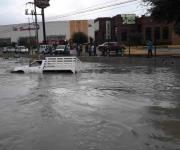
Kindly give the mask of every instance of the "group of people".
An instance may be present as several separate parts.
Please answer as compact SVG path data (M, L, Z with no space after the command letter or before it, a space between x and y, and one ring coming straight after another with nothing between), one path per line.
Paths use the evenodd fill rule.
M85 48L85 52L90 56L97 56L97 54L96 47L97 49L96 44L86 44L85 46L84 44ZM83 51L83 46L82 44L77 44L76 49L77 52L77 56L81 56Z
M85 52L88 53L89 56L97 56L97 49L96 51L97 47L95 43L91 44L86 44L85 47ZM153 57L153 50L154 48L152 40L148 40L147 43L148 57L150 57L148 58ZM81 56L83 51L83 45L81 44L77 44L76 48L77 56Z

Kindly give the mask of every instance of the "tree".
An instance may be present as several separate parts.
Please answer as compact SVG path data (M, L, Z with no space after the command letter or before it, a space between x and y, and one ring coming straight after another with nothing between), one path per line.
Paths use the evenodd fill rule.
M89 42L88 41L88 39L87 35L82 32L77 32L73 34L72 37L73 42L76 43L81 44Z
M4 47L12 45L11 44L11 39L10 38L6 38L2 39L1 37L0 42L0 47Z
M149 10L149 11L151 14L151 15L155 20L160 21L166 21L168 23L174 23L174 28L176 33L179 34L180 34L180 26L179 28L180 22L180 15L179 11L180 7L180 0L142 0L146 3L151 6Z

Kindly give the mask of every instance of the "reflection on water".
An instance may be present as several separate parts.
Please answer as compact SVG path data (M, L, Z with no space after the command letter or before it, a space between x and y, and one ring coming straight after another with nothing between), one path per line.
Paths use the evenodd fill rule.
M0 68L0 150L47 150L51 149L76 150L141 150L160 150L179 149L180 139L180 104L179 100L180 94L180 78L178 70L171 68L157 68L146 66L142 66L132 67L127 65L90 63L85 63L83 72L75 75L71 74L15 74L11 74L7 71L9 67L17 65L17 62L11 61L1 61Z

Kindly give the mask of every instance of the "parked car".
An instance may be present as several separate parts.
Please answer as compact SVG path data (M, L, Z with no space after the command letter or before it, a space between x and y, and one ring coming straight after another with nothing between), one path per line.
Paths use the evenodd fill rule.
M24 46L17 46L15 50L17 52L24 53L28 53L29 52L28 48L27 48Z
M45 54L52 53L53 49L53 46L51 45L40 45L39 49L39 53L44 53Z
M15 52L15 48L11 46L8 46L3 48L3 53L10 52Z
M124 50L127 48L122 44L117 43L119 42L106 42L98 46L98 50L101 51L103 56L112 55L121 55L121 57L124 53Z
M57 45L56 50L55 48L54 54L62 54L69 55L70 51L69 53L69 49L68 45Z

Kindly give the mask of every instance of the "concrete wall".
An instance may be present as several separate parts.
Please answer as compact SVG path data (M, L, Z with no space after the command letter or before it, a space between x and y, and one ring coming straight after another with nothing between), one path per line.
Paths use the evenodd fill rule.
M70 32L71 38L73 34L77 32L82 32L86 34L88 37L88 21L86 20L72 20L74 21L70 21Z
M70 38L69 23L68 21L60 21L56 22L47 22L46 25L46 33L47 37L49 35L58 35L56 36L60 35L63 35L67 38L65 39L69 39ZM43 30L42 23L39 23L40 27L39 34L39 41L43 41Z
M70 37L72 37L73 33L77 32L81 32L85 33L88 37L92 37L94 40L95 35L94 37L94 20L72 20L74 21L70 21Z
M95 27L94 20L89 20L88 23L88 36L93 38L94 40L95 38Z

